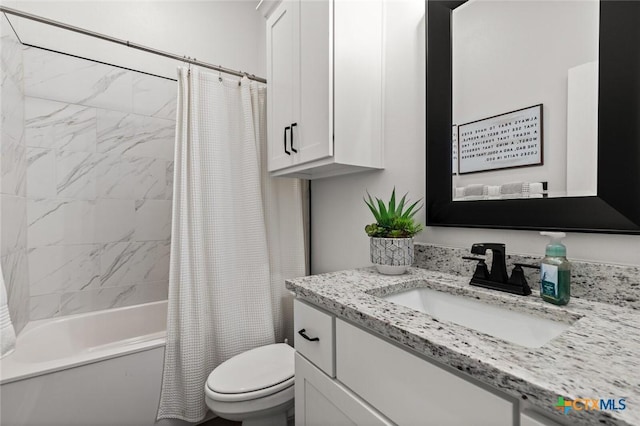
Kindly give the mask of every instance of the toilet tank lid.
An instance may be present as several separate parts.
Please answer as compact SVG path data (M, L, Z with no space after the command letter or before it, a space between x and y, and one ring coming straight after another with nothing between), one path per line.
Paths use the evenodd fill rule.
M207 380L207 385L213 392L234 394L251 392L271 387L290 379L294 376L294 358L295 350L286 344L281 343L259 347L237 355L219 365L209 376Z

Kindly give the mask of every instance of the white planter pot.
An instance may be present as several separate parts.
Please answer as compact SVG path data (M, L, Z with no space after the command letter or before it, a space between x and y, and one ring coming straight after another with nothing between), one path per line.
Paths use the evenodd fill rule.
M375 266L379 273L390 275L394 275L403 274L414 261L414 247L413 238L384 238L370 237L370 255L371 261Z

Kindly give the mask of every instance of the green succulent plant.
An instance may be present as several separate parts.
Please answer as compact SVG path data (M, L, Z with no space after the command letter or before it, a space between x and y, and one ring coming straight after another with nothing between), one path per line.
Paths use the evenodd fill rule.
M419 200L410 205L405 210L405 205L411 202L406 199L407 193L402 197L396 206L395 187L392 192L391 197L387 205L380 199L376 197L375 201L367 191L367 196L364 200L375 218L376 222L365 226L365 231L369 237L392 238L410 238L420 232L423 228L421 224L415 222L414 216L423 206L418 206Z

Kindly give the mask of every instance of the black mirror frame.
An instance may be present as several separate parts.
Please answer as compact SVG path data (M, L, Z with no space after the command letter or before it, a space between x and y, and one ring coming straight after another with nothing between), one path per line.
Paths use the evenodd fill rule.
M452 117L451 12L466 1L426 0L427 91L426 124L426 190L427 226L436 226L534 230L561 230L565 231L631 234L640 234L640 24L640 1L600 1L598 148L598 177L597 196L493 201L452 201L451 137Z

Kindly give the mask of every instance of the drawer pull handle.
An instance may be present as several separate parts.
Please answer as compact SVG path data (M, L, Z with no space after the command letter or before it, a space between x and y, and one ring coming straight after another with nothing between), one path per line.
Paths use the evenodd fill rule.
M286 126L284 130L284 151L287 155L291 155L290 151L287 150L287 143L286 139L287 134L287 130L289 130L291 129L290 126Z
M297 149L294 148L294 127L298 126L297 125L297 123L292 123L291 126L291 151L294 151L292 152L296 153L298 152Z
M298 333L305 339L309 341L317 341L321 340L317 337L311 338L306 334L306 329L300 329Z

